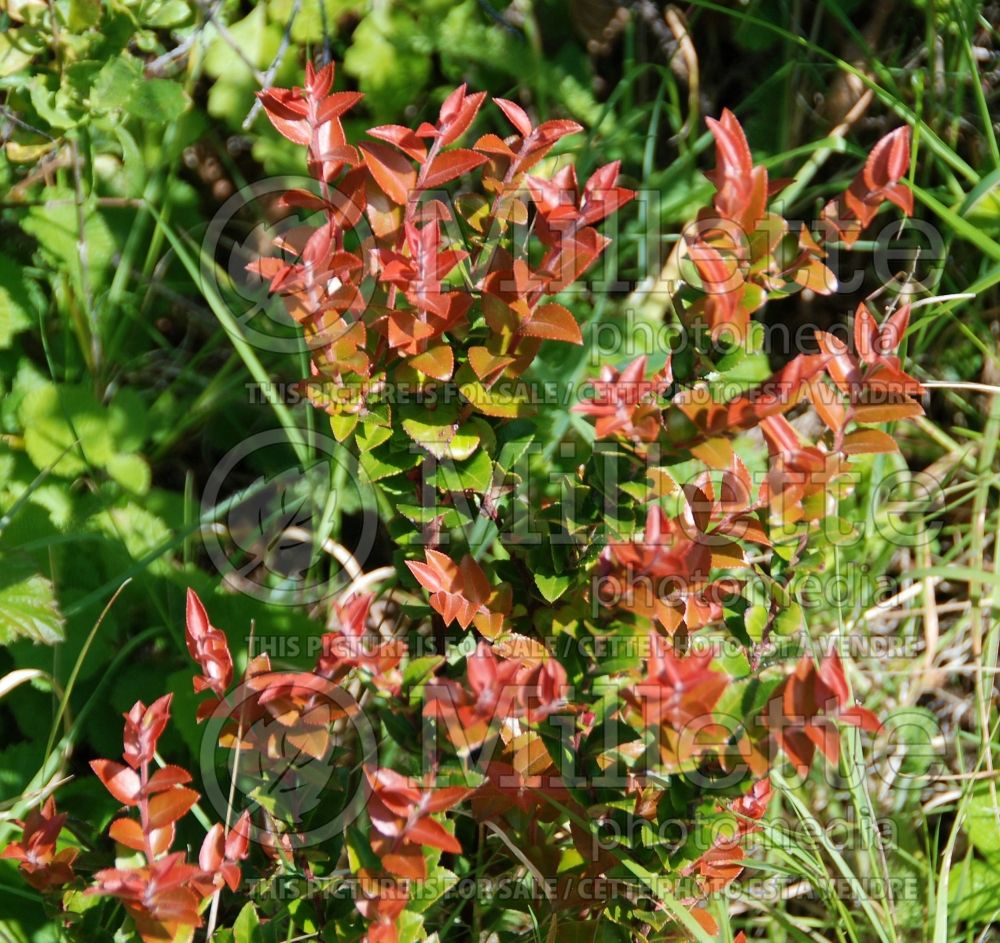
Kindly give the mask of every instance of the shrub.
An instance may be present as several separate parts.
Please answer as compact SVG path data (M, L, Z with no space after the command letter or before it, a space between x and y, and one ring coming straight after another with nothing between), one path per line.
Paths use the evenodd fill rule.
M788 641L802 619L792 583L825 539L823 522L852 480L852 457L896 448L877 424L920 413L919 388L895 354L909 321L905 304L880 316L865 302L855 312L854 344L817 331L817 352L797 355L771 376L760 376L761 334L752 316L767 303L803 290L833 291L825 247L854 242L886 201L910 213L908 128L883 137L847 191L827 204L815 226L795 230L769 206L780 188L752 158L740 124L730 112L708 122L716 141L715 195L677 249L679 323L663 356L604 366L597 378L567 377L575 403L549 395L537 358L544 344L586 345L585 332L564 299L600 262L611 241L595 227L633 199L612 162L582 182L556 149L581 127L566 119L535 124L514 101L493 101L510 127L461 146L485 101L462 86L446 98L435 124L379 126L357 145L348 142L340 120L361 96L332 90L333 67L309 68L304 87L262 92L263 109L280 133L303 148L315 188L284 193L283 205L317 218L283 234L275 254L252 264L303 330L312 369L302 388L358 460L357 472L375 491L398 549L398 576L409 585L372 615L373 595L349 590L337 601L313 671L274 671L266 654L252 658L235 692L229 643L193 592L188 598L187 637L209 736L258 779L238 820L229 793L226 822L210 824L195 865L174 848L176 825L197 802L189 771L167 764L153 771L171 695L126 715L124 760L95 760L94 770L115 798L140 816L116 818L108 834L136 856L93 874L86 896L117 897L145 941L190 939L196 926L215 927L223 885L235 890L248 866L272 890L289 876L314 882L307 922L328 939L411 940L450 924L441 896L462 878L535 881L528 898L512 899L502 923L486 897L461 916L472 928L572 932L578 921L600 915L621 940L718 932L705 904L740 874L771 797L769 771L785 758L799 773L809 771L816 750L837 763L840 724L877 731L879 720L854 701L838 653L802 654ZM86 927L73 851L56 850L63 820L50 800L8 849L36 888L63 895L66 921ZM758 429L767 448L767 465L742 460L733 440ZM823 426L811 441L789 417L812 408ZM234 924L238 941L258 919L251 903ZM345 823L319 841L314 824ZM251 838L264 849L246 866Z

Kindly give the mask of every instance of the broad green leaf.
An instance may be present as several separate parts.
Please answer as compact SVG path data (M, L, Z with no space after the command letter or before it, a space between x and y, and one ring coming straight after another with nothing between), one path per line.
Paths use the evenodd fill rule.
M41 470L51 467L54 474L72 478L91 469L103 469L124 487L136 493L146 493L150 482L150 471L144 459L134 452L143 444L146 433L145 409L141 400L132 390L121 390L111 405L100 405L88 387L43 383L27 391L20 405L19 418L24 430L25 449L34 464Z
M67 269L79 280L80 274L77 219L72 190L54 188L48 191L50 200L66 200L56 205L32 206L20 224L23 229L37 240L43 251L59 268ZM114 238L103 213L95 209L87 209L83 235L86 243L89 279L93 288L98 287L103 281L116 247Z
M102 11L101 0L70 0L68 23L69 28L75 32L79 32L95 26L100 22Z
M990 788L986 783L977 787L968 803L965 830L971 843L985 856L1000 856L1000 809L994 806ZM996 904L1000 907L1000 901Z
M773 628L777 635L788 636L795 634L801 629L803 622L802 610L799 604L795 602L791 602L780 610L774 619Z
M0 78L4 78L20 71L30 64L34 56L41 52L45 47L32 36L32 31L24 29L14 30L8 28L5 32L0 33Z
M397 448L394 442L390 442L361 454L360 461L362 469L367 475L370 481L375 482L407 471L419 464L421 458L418 453L406 451Z
M189 100L182 86L177 82L166 79L146 79L136 85L124 106L127 112L152 124L165 124L175 120L188 108Z
M949 876L948 899L954 918L976 924L994 920L1000 910L1000 864L996 859L985 861L969 856L960 864L953 867Z
M260 922L255 908L252 903L247 903L240 912L233 926L234 943L262 943L263 938L260 929Z
M440 517L444 528L451 529L468 525L472 520L471 515L453 506L424 506L409 504L397 504L396 509L401 515L419 527L428 524Z
M90 106L97 111L116 111L125 107L136 86L142 82L141 64L129 54L124 53L104 64L97 75L90 90L89 97Z
M59 386L49 383L31 390L25 395L20 408L20 418L24 431L25 448L32 461L41 470L52 465L54 474L72 478L86 471L89 465L103 468L116 452L107 414L96 401L91 392L83 387L65 385Z
M238 45L241 55L237 54L228 41L217 34L205 57L205 69L211 75L231 83L254 79L243 59L247 59L255 69L268 69L281 43L282 30L278 25L267 22L266 7L261 4L253 7L252 12L242 19L228 27L229 36Z
M324 28L329 31L329 24L336 24L348 13L362 14L367 6L366 0L322 0L322 9L320 0L302 0L298 13L292 25L291 36L293 42L300 45L322 42L325 34ZM285 23L289 21L294 5L294 0L269 0L267 5L270 18L274 22Z
M33 323L31 299L25 288L25 278L19 266L6 255L0 254L0 348L9 348L14 335L30 327Z
M355 29L343 63L344 71L357 79L360 90L366 94L366 103L379 115L387 116L398 115L426 85L431 75L430 45L429 38L416 21L404 12L377 5Z
M488 488L493 478L493 465L488 455L484 452L479 452L471 458L461 461L453 461L443 459L428 480L439 490L445 492L459 492L472 491L482 493Z
M189 22L193 17L193 5L183 0L165 0L159 2L155 2L143 4L142 21L147 26L161 29L166 28L176 28Z
M148 464L142 456L132 453L119 453L111 456L106 464L106 469L109 475L124 488L136 494L145 494L149 489L151 481L151 471Z
M29 561L11 560L7 558L4 563L0 577L0 644L8 644L15 639L24 638L39 643L51 645L64 640L64 618L60 612L51 580L34 571Z
M554 602L564 594L572 584L572 578L565 574L545 574L534 571L533 575L535 583L544 598L550 603Z
M387 442L392 437L392 428L382 425L365 421L359 424L356 439L358 449L362 452L367 452Z

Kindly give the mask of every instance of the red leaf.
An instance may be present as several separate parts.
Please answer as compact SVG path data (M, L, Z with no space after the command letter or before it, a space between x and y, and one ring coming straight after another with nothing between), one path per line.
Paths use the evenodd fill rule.
M427 813L438 813L450 809L475 791L465 787L443 787L429 790L429 800L425 797L423 801Z
M203 841L199 854L199 865L204 872L213 873L219 870L224 860L225 841L224 830L222 824L216 823L210 828Z
M283 89L272 89L256 93L266 114L274 126L283 136L299 145L308 146L312 137L312 132L306 120L305 104L298 95L291 90Z
M423 163L427 156L427 148L423 141L410 129L404 126L396 125L386 125L368 129L367 133L371 136L394 145L416 161Z
M441 132L442 143L446 146L452 144L468 129L485 99L485 92L480 92L470 95L466 95L466 85L464 84L456 89L446 98L441 107L439 114L438 126Z
M500 108L511 123L523 137L528 137L532 132L532 125L530 119L527 114L521 106L509 100L501 98L493 98L494 103Z
M742 222L751 203L754 191L754 171L751 153L743 130L733 113L725 109L719 119L707 118L706 122L716 140L716 169L710 177L718 188L714 203L719 213L730 219Z
M92 769L114 798L123 804L129 806L137 805L141 789L140 777L133 769L111 760L99 759L90 762Z
M175 765L167 765L155 772L148 781L146 789L147 794L152 794L163 791L177 785L182 785L192 781L192 776L188 771Z
M505 355L492 353L484 346L475 346L468 349L468 356L469 364L479 379L488 386L499 377L506 368L514 362L514 358Z
M410 826L405 833L407 841L421 845L435 847L448 852L461 853L461 845L453 835L447 832L441 824L434 820L423 816Z
M225 841L225 858L229 861L239 861L245 859L249 852L249 842L251 823L249 811L245 811L231 829Z
M478 138L474 145L474 149L478 151L482 151L488 154L498 154L510 158L514 157L514 152L507 143L495 134L489 133Z
M417 173L407 158L387 145L379 142L367 142L360 145L365 163L379 187L397 204L405 205L417 183Z
M334 119L338 118L363 99L364 93L346 91L329 95L322 100L317 109L316 126L321 125Z
M871 190L879 190L895 184L904 176L908 169L910 158L910 128L902 125L879 140L873 148L863 170L863 180Z
M425 188L435 188L459 177L486 162L486 157L471 150L461 149L457 149L439 154L424 172L422 183Z
M188 588L186 599L186 624L188 639L188 648L193 657L198 657L191 641L205 635L210 630L210 622L203 604L193 589Z

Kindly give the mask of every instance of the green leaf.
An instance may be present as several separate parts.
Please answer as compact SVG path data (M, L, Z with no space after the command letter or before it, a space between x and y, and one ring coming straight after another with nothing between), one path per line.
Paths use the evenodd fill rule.
M802 628L803 622L802 610L799 604L791 601L787 606L783 607L776 616L773 623L774 632L781 636L790 636L795 634Z
M32 104L41 118L53 128L64 130L74 127L77 123L81 113L78 102L74 98L72 89L69 85L50 87L48 76L41 74L36 74L28 87Z
M454 872L439 866L429 873L428 882L415 882L413 901L409 908L418 913L424 912L458 882L459 878Z
M997 860L985 861L970 856L960 865L952 869L949 876L948 901L952 909L952 917L957 920L963 920L972 923L983 923L995 919L1000 908L1000 864Z
M142 456L135 454L112 454L105 467L109 475L124 488L136 494L144 494L148 492L151 481L151 471L148 464Z
M372 483L405 472L419 464L421 458L418 453L406 451L397 448L394 442L391 441L370 451L364 452L360 455L360 462L362 469Z
M20 266L7 256L0 253L0 348L9 348L14 335L32 326L33 321L31 299L25 287L25 277Z
M403 430L415 443L437 457L442 459L450 454L449 445L456 436L456 425L458 417L458 406L454 403L438 403L434 409L429 409L426 405L414 404L400 410Z
M536 572L533 574L535 583L545 600L550 603L554 602L558 599L568 590L572 583L570 576L562 574L545 574Z
M467 422L462 425L449 443L448 456L456 462L463 461L473 455L479 447L481 440L476 422Z
M429 678L444 661L444 657L440 655L429 655L410 660L403 672L403 687L406 688L423 683Z
M24 429L25 451L40 470L51 466L54 474L66 477L76 477L91 468L106 470L111 477L133 492L144 493L148 490L150 473L144 459L132 452L143 443L146 426L142 401L134 392L124 389L109 406L101 406L88 387L43 383L27 392L20 405L19 418Z
M136 88L142 81L142 66L135 57L125 53L106 63L97 75L90 90L89 101L91 108L101 112L116 111L124 108Z
M44 46L32 35L33 31L26 29L15 30L8 27L5 32L0 33L0 78L4 78L20 71L30 64L34 56L42 51Z
M396 509L401 515L414 524L420 526L432 523L436 518L441 517L443 527L451 529L468 525L472 520L471 515L458 508L451 506L425 506L409 504L397 504Z
M428 480L432 484L442 492L451 492L474 491L480 493L485 492L493 479L493 464L486 452L480 452L465 461L456 461L442 460Z
M968 803L965 830L971 843L985 856L1000 856L1000 810L994 806L990 789L986 783L977 787Z
M30 561L13 561L8 558L4 563L0 577L0 644L7 644L16 639L23 638L50 645L63 641L65 620L59 609L55 596L53 585L49 579L34 571Z
M398 928L397 943L420 943L429 939L424 929L424 919L422 915L409 909L403 911L398 918Z
M732 681L727 687L716 706L714 713L718 718L727 717L742 721L757 714L767 703L773 693L781 682L780 678L761 679L756 676Z
M378 447L390 439L392 435L392 429L382 424L368 421L362 421L358 429L356 439L358 449L362 452L366 452Z
M166 0L162 2L144 3L142 14L142 21L145 25L155 28L176 28L189 22L193 17L193 5L183 0Z
M114 446L106 414L88 389L81 387L48 383L29 391L22 400L19 415L24 431L25 450L38 469L44 469L52 465L53 474L69 477L73 477L86 471L89 464L99 467L104 466L114 453Z
M368 106L374 109L376 116L395 116L408 106L426 85L431 75L431 45L417 22L404 12L390 12L389 7L377 6L364 18L354 31L343 62L344 71L357 79L360 90L365 93Z
M251 13L228 28L229 37L238 45L241 55L237 55L229 41L220 37L216 38L205 57L205 69L209 74L230 84L253 79L253 75L245 62L244 57L255 69L265 69L269 67L281 43L282 29L275 24L268 23L265 5L259 4L254 7Z
M182 86L177 82L166 79L146 79L135 87L125 104L125 110L134 116L152 124L164 124L175 120L188 108L189 100Z
M69 8L68 25L71 31L79 32L98 24L101 20L102 8L101 0L70 0Z
M260 929L260 922L255 908L252 903L247 903L240 912L233 926L234 943L262 943L263 938Z
M76 279L80 279L77 218L72 191L53 187L47 193L50 200L67 200L56 205L32 206L21 223L22 229L37 240L43 251L59 268L68 270ZM115 242L104 214L99 210L87 208L83 234L87 248L88 270L91 282L95 287L102 283L116 248Z
M768 608L762 605L754 605L747 608L743 616L745 630L750 639L755 643L759 643L763 637L763 633L767 623L769 612Z
M358 426L358 417L356 413L351 413L331 416L330 420L331 430L337 442L343 443L348 439Z

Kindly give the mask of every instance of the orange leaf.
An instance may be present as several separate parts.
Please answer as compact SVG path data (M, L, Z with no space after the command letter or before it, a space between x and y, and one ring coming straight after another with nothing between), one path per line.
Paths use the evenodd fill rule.
M842 448L843 452L848 455L882 453L890 453L899 451L898 445L893 438L883 431L874 429L861 429L846 436L843 441Z
M899 395L890 397L888 402L881 402L873 404L860 404L855 407L854 418L861 423L883 423L911 417L923 415L923 408L919 403Z
M450 379L454 371L454 357L451 347L444 345L433 348L409 360L410 366L426 375L443 382Z
M149 827L155 829L162 828L175 822L188 812L191 807L198 801L199 794L193 790L178 786L154 796L149 803Z
M372 849L380 858L384 870L399 877L422 881L427 875L426 864L421 847L417 845L402 843L391 843L380 838L372 840Z
M144 851L146 847L145 840L140 823L136 820L125 818L119 818L112 823L109 830L110 837L115 841L133 850Z
M95 773L114 798L125 805L132 806L137 804L141 788L139 775L132 769L121 764L110 760L102 759L91 761L90 765Z
M148 794L152 794L163 791L177 785L182 785L192 781L192 776L188 771L175 765L167 765L155 772L150 778L147 784L146 790Z
M408 159L388 145L380 142L367 142L360 145L364 160L374 179L385 193L397 204L404 205L408 202L410 193L415 189L418 175Z
M578 324L569 310L557 303L547 303L536 308L528 321L521 326L521 333L529 336L573 343L579 345L583 343L582 333Z

